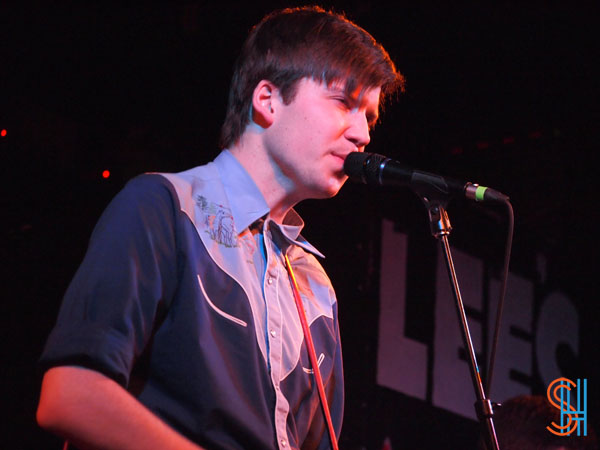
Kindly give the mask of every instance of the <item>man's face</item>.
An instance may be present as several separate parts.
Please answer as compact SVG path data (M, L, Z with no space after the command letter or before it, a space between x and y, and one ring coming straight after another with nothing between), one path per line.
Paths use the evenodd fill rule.
M347 179L343 171L344 158L352 151L363 151L370 140L369 129L377 121L380 92L379 87L366 90L359 99L360 89L350 96L346 95L342 84L328 86L310 79L299 80L294 100L286 106L277 92L274 107L274 121L265 135L268 154L271 162L274 166L278 182L299 201L308 198L327 198L335 195Z

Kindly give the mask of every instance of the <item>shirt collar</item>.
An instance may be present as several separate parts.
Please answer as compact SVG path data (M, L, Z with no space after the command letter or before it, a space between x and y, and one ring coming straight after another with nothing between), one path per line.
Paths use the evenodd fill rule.
M252 223L259 218L264 216L269 213L269 208L262 194L249 174L232 154L227 150L223 150L214 161L217 167L220 177L222 181L237 232L239 233L244 230Z
M230 151L224 149L214 161L222 181L237 232L240 233L257 220L268 215L270 210L261 192L252 178ZM299 246L308 251L323 258L322 254L299 234L304 226L304 222L293 208L286 214L282 225L277 225L274 221L270 221L280 229L283 235L289 242Z
M292 208L285 216L282 226L271 220L270 219L269 223L280 230L282 235L290 244L294 244L301 247L307 251L312 253L322 258L326 257L304 238L300 233L304 226L304 222L297 212Z

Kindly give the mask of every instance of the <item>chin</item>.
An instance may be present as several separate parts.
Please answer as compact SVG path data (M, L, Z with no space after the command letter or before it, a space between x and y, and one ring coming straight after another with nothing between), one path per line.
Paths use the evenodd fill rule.
M331 198L337 195L339 191L339 189L335 190L333 190L328 192L320 198L326 199L329 198Z
M347 176L339 177L331 176L326 184L321 184L315 183L307 193L305 198L318 199L325 199L333 197L338 193L348 178Z
M304 198L309 199L326 199L334 197L339 191L341 186L334 187L330 186L326 187L320 187L320 189L315 189L309 194Z
M323 196L320 198L329 198L333 197L338 194L338 193L344 184L347 178L344 178L346 179L332 181L323 191Z

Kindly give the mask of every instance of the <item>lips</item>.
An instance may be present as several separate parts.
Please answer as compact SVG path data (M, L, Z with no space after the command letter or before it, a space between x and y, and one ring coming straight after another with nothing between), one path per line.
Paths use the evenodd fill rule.
M335 167L334 171L335 171L337 177L346 175L345 174L344 169L344 163L347 156L347 155L352 152L345 152L341 153L335 152L330 154L333 158L334 167Z
M352 153L359 150L352 150L348 151L340 152L334 152L332 153L335 157L339 158L343 161L345 161L346 157L351 153Z
M340 169L340 171L343 166L347 154L336 153L332 153L331 155L334 159L336 166L339 166Z

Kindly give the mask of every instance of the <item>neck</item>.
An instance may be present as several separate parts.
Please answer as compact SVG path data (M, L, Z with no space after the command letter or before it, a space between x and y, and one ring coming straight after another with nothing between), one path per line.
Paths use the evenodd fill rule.
M261 192L270 210L270 217L276 222L281 224L285 216L292 207L302 199L298 195L294 195L294 188L290 180L285 177L274 163L267 156L267 154L259 139L254 139L252 135L245 133L236 144L232 146L229 150L236 158L249 174Z

